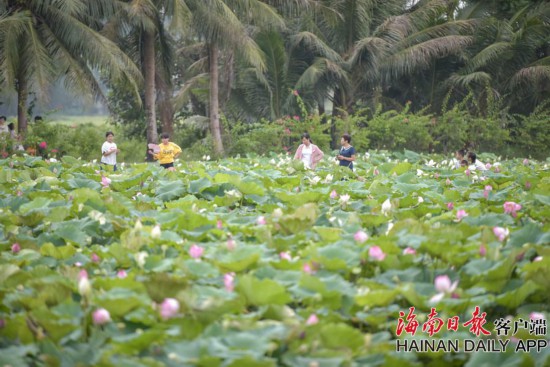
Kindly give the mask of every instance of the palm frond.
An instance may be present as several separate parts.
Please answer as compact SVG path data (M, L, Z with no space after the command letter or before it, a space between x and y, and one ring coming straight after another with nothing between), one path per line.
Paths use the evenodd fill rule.
M513 45L507 42L497 42L491 44L479 52L473 57L469 60L464 69L464 73L468 74L474 71L487 66L493 62L504 57L510 57L505 55L512 51Z
M485 85L492 80L491 75L485 72L477 71L479 72L474 72L467 74L453 74L445 81L445 85L452 87L458 87L465 88L470 87L475 84L478 85Z
M511 89L518 87L526 87L536 85L550 85L550 65L539 65L535 66L531 66L527 67L521 69L512 76L510 83Z
M311 49L315 54L336 62L343 62L342 57L328 45L315 35L309 32L299 32L291 37L291 43L292 47L297 47L300 43Z
M390 72L394 77L398 77L403 74L410 74L418 70L426 69L435 60L450 55L458 53L468 46L472 44L472 37L468 36L464 36L452 35L430 40L399 51L395 53L387 60L381 60L382 67Z
M208 77L208 73L201 73L187 80L185 84L181 87L173 98L173 103L176 110L182 108L188 101L189 97L189 93L200 84L205 83Z

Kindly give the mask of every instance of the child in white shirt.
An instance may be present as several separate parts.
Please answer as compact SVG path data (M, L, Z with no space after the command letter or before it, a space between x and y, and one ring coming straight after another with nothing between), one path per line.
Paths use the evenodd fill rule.
M106 134L106 140L102 146L102 154L101 163L108 166L112 167L112 171L117 171L117 167L116 163L117 163L116 157L120 150L119 150L114 142L114 136L113 132L109 131Z

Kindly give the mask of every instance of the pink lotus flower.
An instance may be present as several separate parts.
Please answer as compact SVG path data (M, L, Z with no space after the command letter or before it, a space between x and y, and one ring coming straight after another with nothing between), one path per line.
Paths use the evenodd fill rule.
M538 256L534 258L533 261L534 262L538 262L543 260L543 257L542 256Z
M403 255L414 255L416 254L416 250L410 247L408 247L403 250Z
M521 210L522 206L521 205L514 202L505 202L503 205L504 211L505 213L510 214L513 216L511 217L516 217L517 215L516 211Z
M258 225L265 225L267 223L265 217L263 216L259 216L256 221Z
M233 251L236 247L236 242L231 238L230 237L227 241L226 245L228 250L231 251Z
M544 314L539 312L531 312L529 316L531 320L544 320L545 318Z
M92 262L97 263L99 263L101 259L100 258L96 253L92 253L90 257Z
M527 165L525 166L529 165L529 160L528 159L524 159L523 161L523 165Z
M283 252L280 252L279 255L280 259L283 260L291 261L291 254L287 251Z
M378 169L374 169L373 174L374 175L376 176L379 175L379 170Z
M92 317L94 325L103 325L111 321L110 313L105 309L103 308L99 308L93 312Z
M334 190L332 190L330 194L330 198L333 199L339 198L338 197L338 193Z
M451 282L450 278L446 275L440 275L435 278L434 285L436 290L440 293L452 293L457 288L458 282L459 281L456 281L452 283Z
M494 172L496 173L500 173L501 170L500 170L499 166L495 166Z
M364 231L360 230L354 234L354 240L359 243L364 243L368 238L368 236Z
M77 267L81 267L82 265L82 263L80 262L75 262L74 266L75 265Z
M47 148L47 144L44 140L43 142L39 143L39 148L41 149L45 149Z
M503 242L508 235L509 235L509 231L507 228L499 227L495 226L497 227L493 227L493 232L500 242Z
M451 181L448 177L446 180L446 185L449 186L450 186L452 182Z
M231 272L232 273L226 273L224 276L224 286L227 291L232 292L234 289L234 281L235 273Z
M175 317L179 311L180 307L179 301L173 298L165 298L163 302L161 303L160 308L160 315L162 319L166 320Z
M485 245L483 244L481 244L479 250L480 256L484 257L486 255L487 251L487 249Z
M14 243L13 245L12 243L11 250L13 254L15 254L19 253L21 249L21 247L18 243Z
M109 187L109 186L111 182L111 181L108 177L104 176L102 176L101 183L103 186L104 187Z
M454 209L454 203L450 202L448 202L447 205L448 210L451 211Z
M492 189L493 189L491 185L486 185L484 188L485 191L492 191Z
M127 272L123 269L122 269L117 272L117 277L121 279L123 279L127 277Z
M489 170L492 166L491 163L486 163L485 167L487 167L485 168Z
M223 224L222 220L217 220L217 221L216 225L217 229L221 229L223 228Z
M471 175L471 171L468 169L466 169L465 172L466 176L470 176Z
M377 261L383 261L386 256L386 255L383 251L379 246L373 246L369 248L369 257L374 260Z
M197 244L193 244L190 248L189 253L190 256L195 259L200 259L203 254L204 250L205 249L201 247L196 245Z
M78 278L79 280L84 279L88 279L88 274L86 270L84 269L80 270L80 271L78 275Z
M439 179L440 175L437 171L434 176L436 178L434 179Z
M458 210L456 216L458 221L462 220L464 217L468 216L468 214L465 210L461 209L462 210Z
M307 274L312 274L315 272L310 264L311 263L304 263L303 266L302 270Z
M319 321L319 320L316 314L311 314L306 321L306 325L309 326L317 324Z
M300 117L298 115L294 115L293 118L294 120L299 121L300 121Z

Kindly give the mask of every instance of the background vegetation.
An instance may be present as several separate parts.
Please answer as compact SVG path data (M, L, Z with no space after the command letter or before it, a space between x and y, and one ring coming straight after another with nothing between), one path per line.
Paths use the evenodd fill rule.
M157 142L160 130L175 134L173 140L188 149L189 156L221 156L273 150L295 149L298 134L308 127L322 145L336 149L341 131L351 131L358 149L412 149L428 152L447 152L464 146L510 155L547 156L550 85L550 2L539 0L466 1L450 0L321 0L147 0L99 0L92 3L81 0L38 0L29 2L0 0L0 77L2 98L17 98L17 131L28 139L27 121L49 98L52 86L62 83L70 92L107 103L120 138L125 141ZM142 161L143 153L131 154L123 159ZM71 135L54 139L74 141L75 145L88 145L70 139L79 138ZM32 134L42 137L52 133L33 130Z

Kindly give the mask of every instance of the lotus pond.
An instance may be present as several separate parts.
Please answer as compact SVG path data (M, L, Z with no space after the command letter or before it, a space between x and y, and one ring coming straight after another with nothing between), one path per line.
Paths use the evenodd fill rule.
M0 160L0 366L277 366L300 367L373 366L549 366L550 348L517 351L513 346L529 340L548 340L545 323L550 313L550 173L547 163L528 160L503 160L491 155L481 156L490 168L486 171L452 170L443 157L405 153L374 152L358 160L356 174L323 160L316 172L306 171L283 155L180 163L176 172L165 171L156 165L126 165L116 174L97 171L98 165L67 157L59 162L47 162L31 156ZM508 349L498 352L397 351L396 343L408 340L508 341ZM512 328L503 333L502 321ZM526 325L539 327L536 333Z

